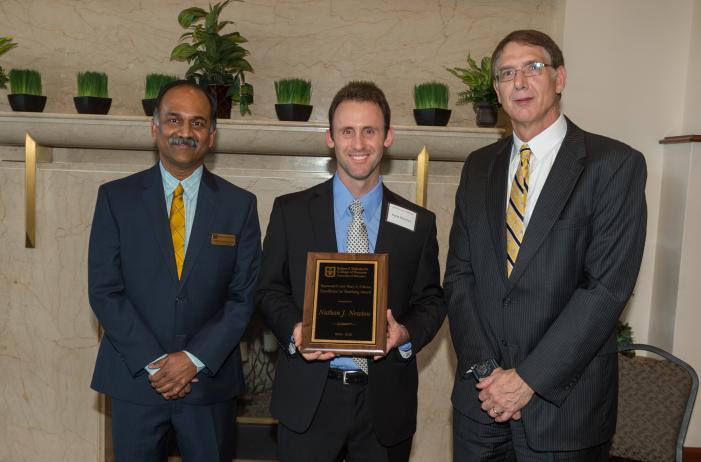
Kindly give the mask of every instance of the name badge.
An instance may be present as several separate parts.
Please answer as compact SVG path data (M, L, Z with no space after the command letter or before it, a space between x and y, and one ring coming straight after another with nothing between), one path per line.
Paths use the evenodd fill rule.
M236 245L236 236L232 234L212 233L211 238L211 245L231 246L232 247Z
M404 208L390 202L388 209L387 221L403 227L413 232L415 228L416 216L417 216L416 212Z

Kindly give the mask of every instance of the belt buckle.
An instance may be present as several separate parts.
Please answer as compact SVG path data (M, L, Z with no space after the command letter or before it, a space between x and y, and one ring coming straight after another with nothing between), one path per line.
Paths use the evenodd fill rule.
M349 385L348 378L350 375L349 373L353 371L348 371L344 370L342 373L342 383L345 385Z

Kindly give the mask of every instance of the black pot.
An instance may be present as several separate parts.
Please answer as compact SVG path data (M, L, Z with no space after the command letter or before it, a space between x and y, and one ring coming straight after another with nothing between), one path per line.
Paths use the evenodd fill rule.
M153 115L156 105L157 98L153 98L151 99L142 99L142 105L145 115L150 117L153 116Z
M107 114L111 106L112 98L107 98L88 96L81 96L79 97L74 97L74 102L77 112L83 114Z
M445 126L447 125L451 115L451 110L439 108L430 108L426 109L414 109L414 115L417 125L428 126Z
M8 94L8 100L13 111L24 112L42 112L45 106L47 100L46 96L33 95L27 94Z
M489 103L483 102L473 104L473 109L476 114L476 122L477 126L485 128L490 127L495 127L497 122L497 112Z
M226 119L230 119L232 110L232 98L226 94L229 92L230 86L226 85L209 85L208 90L214 98L216 102L217 108L216 114L217 118Z
M303 121L305 122L309 120L313 107L312 105L292 104L275 104L275 108L277 116L280 121Z

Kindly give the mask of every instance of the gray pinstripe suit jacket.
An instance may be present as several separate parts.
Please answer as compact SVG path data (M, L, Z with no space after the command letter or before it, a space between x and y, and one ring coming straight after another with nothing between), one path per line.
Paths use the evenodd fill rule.
M614 327L635 285L643 252L646 227L645 181L647 168L642 154L618 141L585 132L568 120L567 133L532 215L511 278L506 277L505 211L511 136L472 153L465 163L457 194L444 285L452 338L459 362L451 400L457 412L486 424L492 420L481 410L474 381L463 373L475 362L495 357L504 368L514 368L536 393L522 411L525 432L531 449L546 451L575 450L599 444L611 438L615 428L617 399L617 364Z

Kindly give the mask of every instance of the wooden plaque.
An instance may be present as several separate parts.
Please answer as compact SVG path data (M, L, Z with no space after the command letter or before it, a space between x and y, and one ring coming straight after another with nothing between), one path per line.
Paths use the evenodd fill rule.
M325 253L309 251L307 261L305 296L302 329L302 352L328 351L343 355L368 356L386 354L386 323L388 272L387 274L388 254Z

